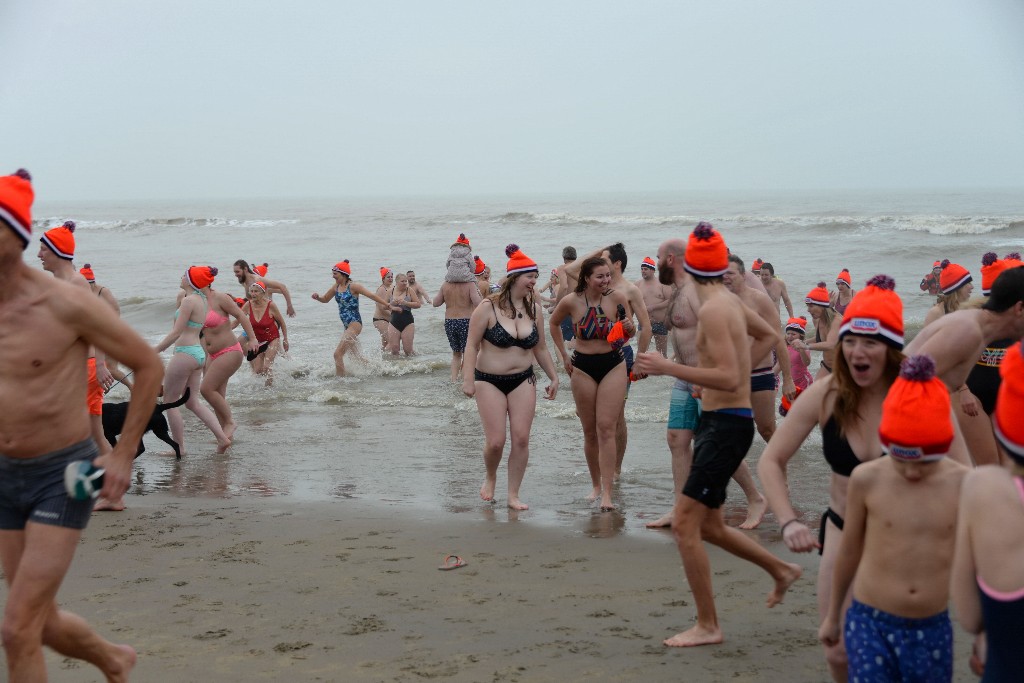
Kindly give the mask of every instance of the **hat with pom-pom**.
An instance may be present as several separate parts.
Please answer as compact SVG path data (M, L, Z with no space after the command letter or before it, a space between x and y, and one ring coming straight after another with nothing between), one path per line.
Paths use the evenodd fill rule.
M192 266L186 271L186 275L191 286L198 290L209 286L213 283L215 278L219 271L216 267L208 266Z
M507 274L510 275L519 273L534 272L539 272L537 264L523 253L516 244L509 244L506 248L505 252L509 259L507 263Z
M483 274L485 269L486 269L486 265L479 256L474 255L474 275L479 276Z
M27 247L31 237L31 209L34 199L34 191L31 184L31 176L25 169L20 169L13 174L6 176L0 177L0 221L12 229L21 239L23 243L23 248Z
M716 231L710 223L701 221L695 228L689 237L684 260L684 269L693 275L700 277L719 277L728 271L728 251L725 242L720 233Z
M1004 259L998 259L997 255L993 252L987 252L982 258L981 273L982 283L981 287L983 296L989 296L993 284L1000 273L1012 266L1012 262Z
M755 274L759 274L762 267L764 263L763 259L759 258L754 260L751 266L751 272Z
M40 241L59 257L66 260L73 260L75 249L75 239L73 234L75 230L76 226L75 222L69 220L60 225L44 232Z
M95 282L95 276L90 264L86 263L84 267L79 270L79 272L88 282L93 283Z
M264 263L260 265L256 265L252 267L253 272L261 277L265 277L268 271L269 267L269 263Z
M656 270L657 266L656 262L649 256L644 258L641 264L641 269L646 268L653 269L651 270Z
M785 417L792 408L792 405L803 391L798 385L795 389L795 395L792 401L783 393L778 410L780 416Z
M805 298L805 303L821 306L826 308L831 307L831 300L824 280L817 283L816 287L809 291Z
M837 276L836 281L837 286L841 283L846 284L849 288L851 285L851 278L850 273L848 269L844 268Z
M379 271L382 281L392 274L392 270L386 267L381 267Z
M351 277L351 269L350 264L348 259L344 259L344 260L335 264L332 269L332 272L339 272Z
M248 301L244 298L240 297L234 297L235 302L240 308L244 306L247 302Z
M785 327L786 332L791 331L800 333L802 335L806 333L807 318L801 316L799 317L793 317L789 318Z
M855 294L844 313L839 332L840 339L849 334L876 338L885 343L898 349L902 349L904 345L904 333L903 306L900 297L894 292L895 284L893 279L884 275L876 275L867 282L865 287Z
M1010 457L1019 465L1024 465L1024 421L1021 417L1024 406L1024 355L1021 344L1017 342L1007 350L1000 367L1001 383L999 388L995 411L993 415L993 427L997 441Z
M954 437L954 431L951 416L951 404L949 391L944 382L936 376L935 363L931 356L922 354L909 357L902 361L899 375L890 388L883 403L879 434L882 443L891 457L899 460L928 462L938 460L947 454Z
M455 242L452 246L456 246L456 245L460 244L464 245L468 247L470 246L470 241L464 233L460 233L458 237Z
M941 294L948 295L958 290L968 283L972 281L972 277L968 270L961 265L950 262L947 258L941 262L940 284Z
M1024 261L1022 261L1020 253L1016 252L1011 252L1003 257L1004 261L1008 262L1008 267L1011 268L1018 267L1024 265Z

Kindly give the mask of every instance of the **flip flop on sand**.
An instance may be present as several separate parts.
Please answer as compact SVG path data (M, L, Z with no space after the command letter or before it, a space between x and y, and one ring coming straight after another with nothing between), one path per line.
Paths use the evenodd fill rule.
M440 570L452 570L461 567L466 566L467 563L460 556L454 555L447 555L444 559L443 564L437 568Z

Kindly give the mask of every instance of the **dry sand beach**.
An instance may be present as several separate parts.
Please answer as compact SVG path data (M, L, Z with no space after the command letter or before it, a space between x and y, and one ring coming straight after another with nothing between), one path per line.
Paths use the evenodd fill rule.
M821 681L827 678L816 640L814 585L817 557L798 557L806 572L779 608L763 607L771 581L758 569L711 548L718 604L727 639L724 645L683 650L663 647L661 640L690 625L693 614L678 555L668 533L652 531L649 537L618 533L616 514L595 514L588 529L535 527L506 510L481 507L480 514L417 518L414 512L358 501L295 503L271 499L182 498L158 494L129 497L130 509L122 514L95 514L60 595L61 604L87 617L106 637L134 645L140 656L133 680L151 682L279 680L304 681L681 681ZM53 682L99 681L94 668L47 653ZM447 553L459 553L469 564L449 572L436 569ZM966 639L958 632L958 680L966 680Z

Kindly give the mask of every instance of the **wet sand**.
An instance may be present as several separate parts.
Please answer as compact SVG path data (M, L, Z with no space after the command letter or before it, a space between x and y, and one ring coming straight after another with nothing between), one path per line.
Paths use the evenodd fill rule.
M156 682L274 680L317 681L576 681L677 681L687 676L699 681L821 681L826 677L816 640L814 589L815 556L798 558L806 572L781 605L769 611L763 604L772 582L757 568L710 549L725 644L688 650L665 648L660 641L689 626L694 613L676 550L668 532L653 531L645 537L612 533L615 514L594 515L589 531L539 526L517 520L503 509L473 517L441 514L426 518L359 501L296 503L267 499L178 498L161 494L129 498L131 508L123 514L95 513L59 598L62 605L85 616L109 639L134 645L140 656L133 680ZM47 652L52 681L63 682L99 680L94 668ZM463 556L468 565L448 572L436 569L449 552Z

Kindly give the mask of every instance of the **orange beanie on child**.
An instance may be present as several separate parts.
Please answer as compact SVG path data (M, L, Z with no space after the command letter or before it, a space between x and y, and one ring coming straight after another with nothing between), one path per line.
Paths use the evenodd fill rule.
M880 439L890 456L898 460L927 462L941 459L947 454L954 437L953 425L951 419L951 404L949 392L944 382L937 377L934 360L929 355L916 355L903 359L899 376L891 386L883 403L879 433Z

